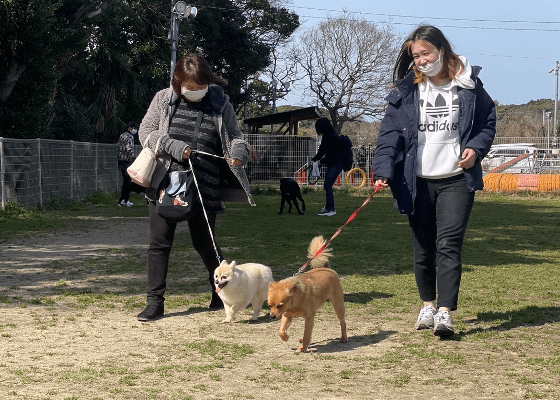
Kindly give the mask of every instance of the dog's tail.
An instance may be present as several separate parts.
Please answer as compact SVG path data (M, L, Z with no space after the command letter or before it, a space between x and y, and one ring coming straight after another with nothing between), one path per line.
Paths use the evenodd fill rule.
M327 247L318 255L314 258L315 254L319 251L326 242L322 236L318 236L313 238L309 246L308 251L308 258L313 258L310 263L311 268L317 268L321 267L330 268L328 261L329 258L332 254L332 249Z

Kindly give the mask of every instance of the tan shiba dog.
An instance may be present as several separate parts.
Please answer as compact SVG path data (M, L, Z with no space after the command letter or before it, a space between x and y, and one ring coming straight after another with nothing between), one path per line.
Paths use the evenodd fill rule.
M301 316L305 319L305 323L303 339L300 340L301 345L296 351L305 352L310 343L314 322L314 318L317 311L326 301L330 301L340 321L341 331L341 342L348 342L346 329L344 299L343 290L337 273L329 267L328 259L331 254L331 248L326 250L310 262L312 269L302 274L269 284L267 301L270 308L270 315L272 319L282 318L279 334L282 340L287 341L289 336L286 332L294 316ZM313 239L308 249L308 257L311 258L326 243L321 235Z
M266 300L268 287L269 282L273 281L272 270L265 265L252 263L237 265L235 261L228 264L226 261L222 261L220 265L214 270L214 277L216 288L216 292L223 301L226 317L221 323L227 323L231 322L234 315L240 310L245 309L250 303L254 309L254 313L251 319L256 321L262 308L262 304Z

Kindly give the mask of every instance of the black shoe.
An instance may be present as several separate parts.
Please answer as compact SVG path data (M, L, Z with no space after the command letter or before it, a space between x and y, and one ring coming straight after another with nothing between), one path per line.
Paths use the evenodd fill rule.
M212 294L212 298L211 302L209 306L209 309L214 310L216 310L224 308L223 302L222 300L216 292L213 292Z
M138 320L139 321L144 322L153 321L158 319L163 316L164 312L164 306L162 305L158 305L148 304L144 310L137 316Z

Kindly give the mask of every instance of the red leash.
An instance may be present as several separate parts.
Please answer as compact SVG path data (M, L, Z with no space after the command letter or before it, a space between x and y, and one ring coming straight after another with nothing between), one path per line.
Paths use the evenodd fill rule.
M382 187L379 184L374 191L369 195L363 203L348 219L345 224L341 226L327 242L315 253L313 257L307 260L305 264L301 267L299 269L294 275L298 275L304 272L311 262L314 259L318 256L327 248L331 241L339 235L345 226L349 224L353 220L354 220L362 209L368 204L371 199Z

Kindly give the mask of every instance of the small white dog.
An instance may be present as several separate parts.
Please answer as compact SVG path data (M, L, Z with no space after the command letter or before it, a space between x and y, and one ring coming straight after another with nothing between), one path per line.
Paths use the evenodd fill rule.
M255 308L251 320L256 321L262 308L262 305L267 298L269 282L273 281L272 270L263 264L249 263L238 265L233 260L229 265L226 261L222 261L220 265L214 270L214 277L217 295L223 300L226 317L221 323L229 323L238 311L244 309L250 304Z

